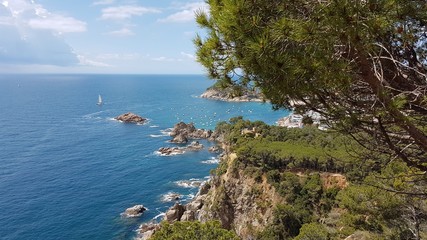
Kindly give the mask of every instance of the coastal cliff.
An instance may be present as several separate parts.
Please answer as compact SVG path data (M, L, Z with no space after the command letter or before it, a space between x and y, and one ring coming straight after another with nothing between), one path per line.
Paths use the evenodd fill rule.
M216 219L220 220L224 228L233 230L237 235L243 239L253 239L257 233L261 231L273 221L273 207L285 200L275 191L274 187L267 183L267 179L264 177L259 181L244 173L244 171L233 168L233 163L237 157L235 154L230 154L224 157L222 161L226 161L227 169L223 175L214 177L210 182L211 188L206 194L196 198L196 201L202 200L203 205L196 215L198 220L203 222L209 220Z
M278 192L275 187L269 180L266 174L253 176L253 171L246 169L236 169L237 156L234 152L222 158L223 166L227 166L226 172L219 176L215 176L208 184L209 190L201 193L191 202L183 207L188 210L183 212L183 216L195 216L193 219L181 218L181 221L186 220L197 220L203 222L211 220L220 220L222 227L233 231L242 239L258 239L263 232L277 221L277 207L289 202L287 199L288 195ZM348 183L346 177L340 174L326 173L320 174L318 189L325 191L329 189L343 189L347 187ZM304 172L293 173L300 182L307 182L311 175L317 173Z
M362 165L347 151L345 147L357 148L337 133L324 132L315 128L291 129L269 126L259 122L246 121L241 118L234 118L228 123L219 123L213 134L225 152L217 168L212 171L210 180L201 186L198 194L192 201L186 204L177 203L165 213L165 218L160 228L156 227L153 239L170 239L171 234L185 234L187 230L201 223L208 224L218 220L221 227L230 231L243 240L256 239L264 240L273 239L325 239L423 239L411 236L425 236L427 225L423 220L427 212L427 203L419 199L410 199L370 186L368 173L375 170L375 162ZM173 232L170 226L180 222Z

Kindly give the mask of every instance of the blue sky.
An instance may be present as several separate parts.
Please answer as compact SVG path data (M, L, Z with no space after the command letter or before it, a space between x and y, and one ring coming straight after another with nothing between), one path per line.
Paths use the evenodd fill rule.
M0 73L121 73L194 74L203 73L203 68L194 60L195 50L192 41L196 33L204 34L197 26L194 19L194 12L198 10L207 11L207 6L203 0L198 1L180 0L176 1L166 0L0 0Z

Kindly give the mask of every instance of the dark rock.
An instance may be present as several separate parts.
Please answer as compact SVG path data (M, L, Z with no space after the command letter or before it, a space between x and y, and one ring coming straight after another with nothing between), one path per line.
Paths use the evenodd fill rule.
M202 184L199 190L199 195L204 195L208 193L208 192L211 187L212 186L208 183L210 182L205 182L207 183Z
M184 143L188 142L188 139L207 139L211 136L213 132L210 130L200 129L196 129L193 123L189 123L187 124L183 122L176 123L170 134L170 136L174 139L170 142L179 143Z
M195 199L191 202L186 205L186 208L187 210L196 211L202 208L203 204L203 200L201 198L197 198Z
M218 146L213 146L209 148L208 149L209 152L219 153L221 150Z
M183 134L179 134L175 136L173 140L171 140L171 142L180 144L181 143L187 143L188 141L187 137Z
M136 205L132 207L126 209L124 213L121 214L122 216L130 218L133 217L137 217L141 216L146 209L143 205Z
M150 239L155 232L156 231L160 229L160 225L154 222L148 222L150 223L145 223L140 225L137 231L137 238L135 239L142 240L146 240Z
M165 156L176 155L185 153L185 148L171 147L161 147L160 149L159 147L158 153L163 156Z
M182 205L178 203L175 204L175 205L168 210L165 214L165 220L169 222L170 223L177 221L180 221L182 216L185 211L185 207Z
M181 199L181 195L177 193L169 192L171 193L168 193L164 195L163 194L162 201L165 202L177 201Z
M119 116L115 117L115 119L121 121L125 123L135 123L140 124L144 123L147 119L143 118L142 117L130 112L123 114Z
M195 128L193 123L191 123L187 124L183 122L180 122L176 124L175 125L173 129L170 134L170 136L174 137L178 135L188 136L191 133L197 130Z
M204 146L197 141L195 141L193 142L185 148L191 151L198 151L204 148Z

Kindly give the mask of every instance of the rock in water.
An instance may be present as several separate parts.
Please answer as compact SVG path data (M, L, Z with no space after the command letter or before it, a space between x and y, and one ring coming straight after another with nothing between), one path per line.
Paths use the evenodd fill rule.
M122 216L130 218L134 217L138 217L141 216L146 209L143 205L136 205L132 207L126 209L124 213L121 214Z
M171 139L171 142L180 144L183 143L187 143L188 141L187 137L182 134L178 134L180 135L176 135L172 141Z
M179 135L186 137L192 133L193 132L197 130L194 126L194 124L192 123L187 124L183 122L176 123L171 133L170 134L171 137L175 137Z
M190 145L187 146L187 149L193 151L198 151L202 149L203 149L204 146L197 141L193 141Z
M163 195L161 200L164 202L167 202L176 201L180 200L182 196L181 195L177 193L170 192L168 193L164 195Z
M190 139L208 139L214 133L210 130L200 129L196 129L193 123L189 123L187 124L183 122L176 123L170 134L170 136L174 139L170 142L177 143L187 143L189 138Z
M185 148L171 147L162 147L157 151L160 155L165 156L176 155L185 153Z
M115 119L121 121L125 123L135 123L140 124L144 123L147 119L130 112L123 114L119 116L115 117Z

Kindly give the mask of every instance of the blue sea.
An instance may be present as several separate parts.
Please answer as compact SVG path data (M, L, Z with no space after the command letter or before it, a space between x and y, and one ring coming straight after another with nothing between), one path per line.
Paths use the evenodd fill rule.
M165 132L179 121L193 122L197 128L213 129L216 123L240 115L251 120L261 120L273 125L280 118L289 114L285 111L272 111L269 103L231 103L204 99L197 97L214 82L201 75L0 75L0 239L133 239L139 224L154 219L160 220L163 212L175 202L163 202L161 197L170 192L176 192L183 195L182 201L188 201L198 191L197 187L185 186L186 181L203 181L208 178L210 169L214 168L216 155L205 150L173 156L161 156L155 153L160 147L173 146ZM149 119L148 123L141 125L125 124L115 121L114 117L130 111ZM119 216L125 209L141 203L149 209L140 218L128 219ZM98 94L103 96L104 105L97 107ZM202 140L205 147L213 144Z

